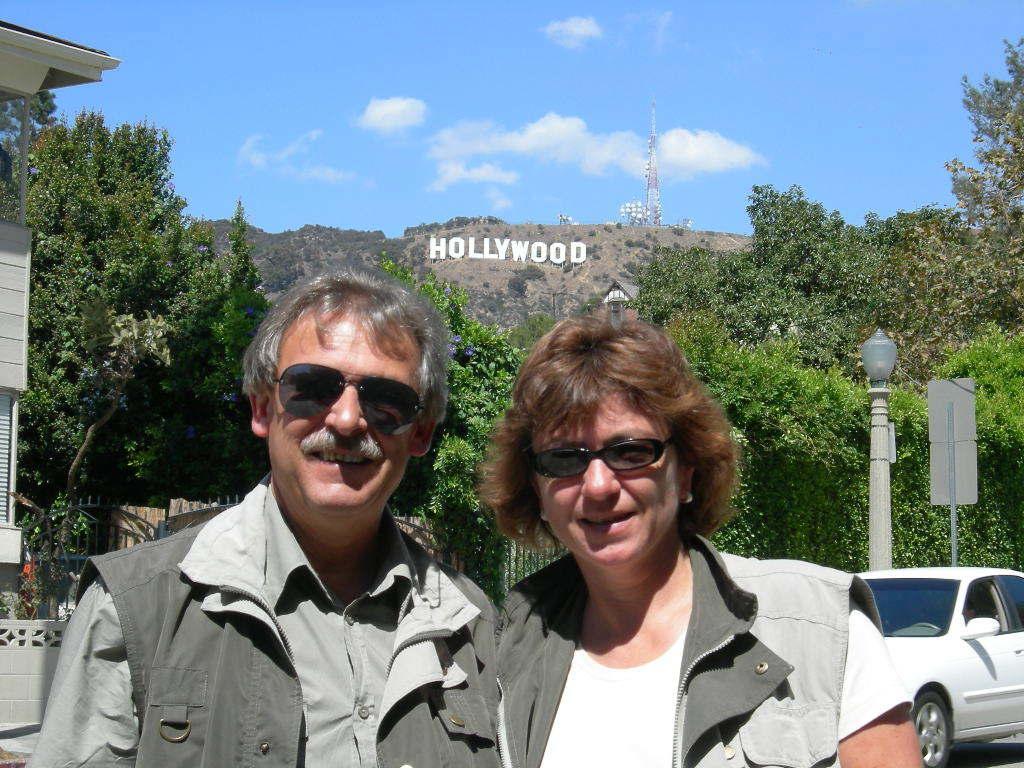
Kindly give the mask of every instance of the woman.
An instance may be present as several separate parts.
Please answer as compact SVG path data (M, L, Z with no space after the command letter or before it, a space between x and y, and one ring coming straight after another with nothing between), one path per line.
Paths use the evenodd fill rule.
M759 561L719 554L706 538L727 519L737 457L725 416L691 373L679 349L662 330L631 319L616 327L605 315L564 320L538 342L518 376L511 406L496 431L481 490L504 533L526 544L561 543L569 555L519 583L505 603L497 670L503 695L499 720L504 763L519 768L560 768L564 766L825 766L902 768L921 765L917 742L907 716L909 704L871 618L877 616L867 586L847 574L796 561Z

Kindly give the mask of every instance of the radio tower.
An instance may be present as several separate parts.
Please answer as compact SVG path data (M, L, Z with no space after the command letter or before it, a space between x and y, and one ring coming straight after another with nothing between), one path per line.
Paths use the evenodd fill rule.
M649 140L649 154L645 169L646 181L646 196L645 203L647 223L653 226L661 226L661 212L660 191L657 168L656 146L655 103L652 99L651 128Z

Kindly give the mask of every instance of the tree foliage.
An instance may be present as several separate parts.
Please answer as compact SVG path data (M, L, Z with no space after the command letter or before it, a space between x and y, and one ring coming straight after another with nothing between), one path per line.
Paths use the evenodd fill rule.
M715 316L698 312L677 318L669 328L697 373L726 410L743 453L740 488L734 500L739 514L716 535L716 541L727 551L760 557L799 558L847 570L867 568L868 540L869 407L866 389L835 370L825 371L803 365L795 342L781 339L751 348L736 344ZM1024 486L1018 481L1024 472L1024 419L1015 404L1024 393L1024 339L994 329L941 364L941 375L975 377L978 389L979 505L960 509L960 563L1017 568L1024 559ZM899 567L949 564L950 554L948 509L929 504L929 451L926 397L912 389L895 389L890 403L897 440L897 461L892 467L893 562Z
M507 543L497 530L492 517L481 505L476 492L476 468L483 460L493 424L508 405L513 382L521 361L521 354L495 326L482 325L466 314L467 295L463 288L439 280L431 273L417 286L411 272L384 258L381 265L384 270L416 288L430 299L439 310L451 333L450 358L448 378L450 395L447 418L437 429L431 449L427 456L409 463L405 478L390 503L397 513L417 516L428 524L442 548L457 554L467 574L494 597L499 597L502 589L502 569Z
M638 277L640 293L636 304L642 317L663 325L675 314L701 309L717 317L733 340L748 346L779 338L790 338L804 363L822 367L839 366L852 373L856 364L856 344L865 334L877 296L871 277L876 252L867 231L847 224L837 212L828 212L822 204L807 199L802 189L795 186L783 193L770 186L754 186L747 209L754 229L751 248L721 255L695 247L687 251L660 250L657 258L643 268Z
M512 329L509 334L509 342L516 348L524 352L529 350L537 340L551 329L555 325L555 320L551 315L542 312L528 316L524 323Z
M184 217L185 200L175 192L170 173L170 140L166 133L146 124L107 127L101 115L83 112L73 123L60 123L44 131L33 148L27 223L34 231L29 319L29 386L21 400L20 487L43 506L50 506L66 488L63 478L87 430L110 404L102 383L104 356L91 342L81 308L99 301L112 315L144 318L148 312L164 319L169 365L153 357L143 360L116 400L116 410L81 466L79 486L83 493L139 503L166 502L168 495L203 497L245 489L265 465L262 446L249 434L247 408L238 395L240 355L267 304L256 288L249 253L237 245L218 255L210 226ZM245 226L240 208L235 227Z

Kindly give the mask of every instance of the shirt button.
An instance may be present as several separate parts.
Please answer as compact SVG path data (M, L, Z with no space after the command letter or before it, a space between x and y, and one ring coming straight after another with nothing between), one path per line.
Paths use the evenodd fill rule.
M361 706L358 710L358 714L361 719L367 719L370 715L370 709L365 706Z
M354 625L355 621L355 620L354 616L350 614L346 614L345 617L345 622L350 626Z
M260 743L259 748L260 753L264 755L268 754L270 750L270 744L267 740Z
M768 669L768 664L763 661L758 663L755 667L755 674L762 675L766 673Z
M726 759L730 760L735 757L735 750L732 746L726 745L724 748L724 752Z

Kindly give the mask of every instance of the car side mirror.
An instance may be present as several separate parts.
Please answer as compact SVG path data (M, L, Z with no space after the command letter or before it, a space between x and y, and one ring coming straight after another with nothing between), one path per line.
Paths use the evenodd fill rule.
M972 640L995 635L999 633L1001 628L999 621L990 617L977 617L972 619L967 623L965 631L960 637L964 640Z

